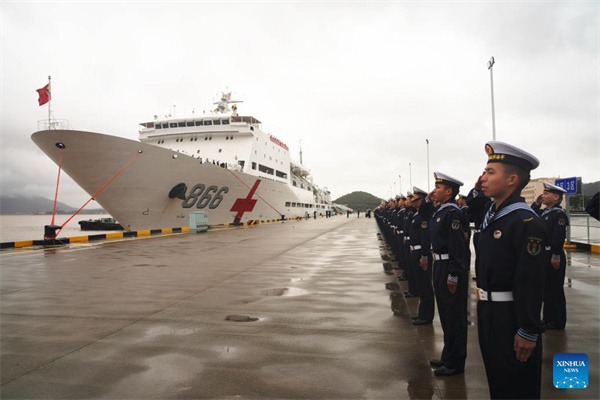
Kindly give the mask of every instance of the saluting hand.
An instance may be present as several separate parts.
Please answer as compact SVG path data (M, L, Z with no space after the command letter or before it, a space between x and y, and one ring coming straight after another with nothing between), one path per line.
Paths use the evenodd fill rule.
M419 261L420 266L423 271L427 271L428 269L428 259L426 258L421 258Z
M475 184L475 189L480 190L481 190L482 186L482 178L485 173L485 170L478 178L477 182Z
M515 333L514 340L514 344L513 348L516 353L516 358L522 362L526 362L531 355L537 343L526 339L522 337Z
M555 270L559 269L560 265L560 258L556 258L552 257L551 261L551 265Z
M543 194L540 194L540 196L539 194L535 200L535 203L541 204L542 200Z

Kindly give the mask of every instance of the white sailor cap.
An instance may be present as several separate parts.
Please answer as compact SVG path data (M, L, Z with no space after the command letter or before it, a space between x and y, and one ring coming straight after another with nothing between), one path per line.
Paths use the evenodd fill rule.
M414 196L427 197L428 193L425 191L415 186L413 186L413 194Z
M411 191L407 191L407 193L406 197L408 198L412 197L413 193Z
M548 183L544 182L544 192L549 192L561 195L564 195L567 191L564 189L558 186Z
M439 183L453 187L457 189L464 184L463 183L463 182L459 180L441 172L435 171L437 172L434 172L435 183Z
M515 165L528 171L535 169L539 166L539 160L534 156L529 153L514 146L500 141L488 141L485 146L485 150L488 155L488 163L495 162Z

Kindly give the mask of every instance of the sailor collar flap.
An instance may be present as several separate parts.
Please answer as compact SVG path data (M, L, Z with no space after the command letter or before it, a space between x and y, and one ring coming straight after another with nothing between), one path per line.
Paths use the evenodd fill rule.
M565 212L562 208L558 206L554 206L554 207L547 209L546 209L543 211L541 216L543 217L554 211L565 213Z
M513 203L506 206L494 213L492 213L493 203L490 207L484 219L482 230L484 230L494 222L511 213L518 210L525 210L531 212L534 216L539 218L538 214L528 205L524 202L520 201L520 202Z
M438 210L433 214L432 218L434 217L440 212L446 208L451 207L453 207L459 211L461 211L460 207L455 203L449 202L450 203L445 203L440 206Z

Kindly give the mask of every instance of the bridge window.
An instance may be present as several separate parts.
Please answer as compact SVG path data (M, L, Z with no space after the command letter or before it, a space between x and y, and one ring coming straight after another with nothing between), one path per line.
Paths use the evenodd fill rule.
M221 119L222 125L229 125L229 122L231 122L227 119L223 119L222 121Z
M272 175L274 175L274 169L263 165L261 164L259 164L259 171L265 173Z
M215 120L213 120L213 124L216 125L221 125L221 120L219 119Z
M186 125L186 123L184 122L179 122L178 125L178 127L185 127Z
M203 123L205 126L208 125L212 125L212 121L210 120L204 120Z
M177 127L177 123L169 123L169 127L171 128L175 128Z
M189 121L186 123L187 127L191 127L194 126L194 121Z
M195 121L195 126L202 126L203 124L202 120L199 120Z
M283 172L276 170L276 175L277 177L286 179L287 178L287 174Z
M155 127L157 129L162 129L162 126L160 124L156 124Z
M285 207L290 207L291 206L291 202L286 202L285 205Z
M257 169L257 166L256 162L252 162L252 169L255 170Z

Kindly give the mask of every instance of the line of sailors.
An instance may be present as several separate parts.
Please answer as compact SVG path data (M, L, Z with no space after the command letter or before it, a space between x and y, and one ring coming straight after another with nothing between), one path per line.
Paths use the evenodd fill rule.
M469 241L472 233L475 255L478 333L480 349L484 360L491 398L540 398L541 376L542 334L545 329L564 329L566 322L566 305L563 287L566 267L566 258L563 248L569 218L560 206L565 190L549 183L544 183L544 191L532 206L527 205L520 193L530 180L530 172L539 165L538 159L524 150L503 142L492 141L485 144L488 161L483 173L467 196L459 195L461 181L445 173L434 172L435 188L430 194L415 186L406 196L400 196L380 206L374 213L382 233L398 261L398 279L408 283L408 290L404 292L405 297L419 297L418 314L411 319L414 325L432 324L436 303L444 338L444 347L439 359L429 360L437 376L449 376L463 373L467 354L467 306L470 259Z

